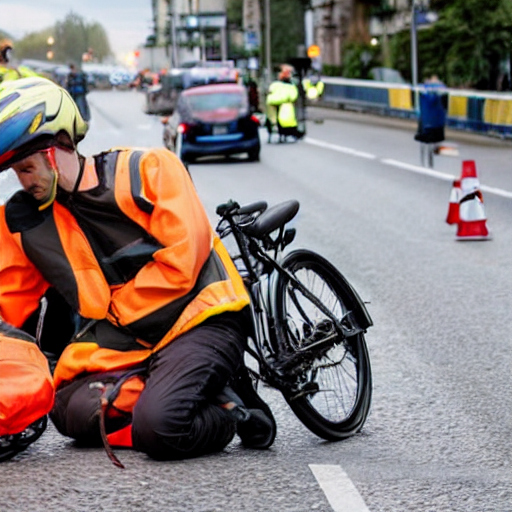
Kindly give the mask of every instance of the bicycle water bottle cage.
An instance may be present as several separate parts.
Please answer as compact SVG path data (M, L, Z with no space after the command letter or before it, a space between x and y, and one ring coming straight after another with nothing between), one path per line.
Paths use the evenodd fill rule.
M298 211L300 206L299 202L295 200L290 200L271 207L260 215L252 224L243 227L243 232L250 236L263 241L273 232L283 227L288 222L294 218Z

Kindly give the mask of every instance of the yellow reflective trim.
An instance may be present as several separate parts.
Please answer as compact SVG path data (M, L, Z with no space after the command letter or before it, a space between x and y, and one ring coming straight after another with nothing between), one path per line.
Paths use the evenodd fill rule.
M484 120L486 123L498 125L512 125L512 100L492 99L486 99L484 106Z
M388 91L388 97L389 107L392 108L404 110L412 110L412 102L411 93L410 89L396 88L397 89L389 88Z
M35 117L31 124L31 125L28 130L30 134L33 134L37 129L40 125L42 120L42 116L43 116L42 112L39 112Z
M448 115L450 117L467 118L467 97L463 96L456 96L449 94Z
M500 100L499 110L497 116L498 124L505 125L512 125L512 100Z

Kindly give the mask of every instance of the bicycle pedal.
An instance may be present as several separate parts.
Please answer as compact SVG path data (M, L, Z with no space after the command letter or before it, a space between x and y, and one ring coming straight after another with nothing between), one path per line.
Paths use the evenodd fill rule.
M291 400L293 400L304 397L304 396L311 395L315 394L320 391L320 389L319 385L315 382L309 382L300 388L300 389L296 394L291 397Z

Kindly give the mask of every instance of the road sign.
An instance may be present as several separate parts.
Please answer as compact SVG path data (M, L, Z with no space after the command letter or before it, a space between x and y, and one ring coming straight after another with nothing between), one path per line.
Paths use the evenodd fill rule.
M321 50L320 52L320 47L316 45L311 45L308 47L307 54L309 58L314 58L320 56Z

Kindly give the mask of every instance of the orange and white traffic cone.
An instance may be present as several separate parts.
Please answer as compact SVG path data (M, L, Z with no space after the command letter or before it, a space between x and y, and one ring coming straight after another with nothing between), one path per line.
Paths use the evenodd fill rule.
M456 239L460 241L467 240L489 240L491 237L486 225L486 218L483 203L483 199L478 178L476 172L475 161L464 161L461 178L461 198L459 204L459 219Z
M446 222L449 224L458 224L460 219L459 214L459 204L462 196L461 189L461 183L459 179L455 179L453 182L452 189L450 194L448 214L447 215Z

